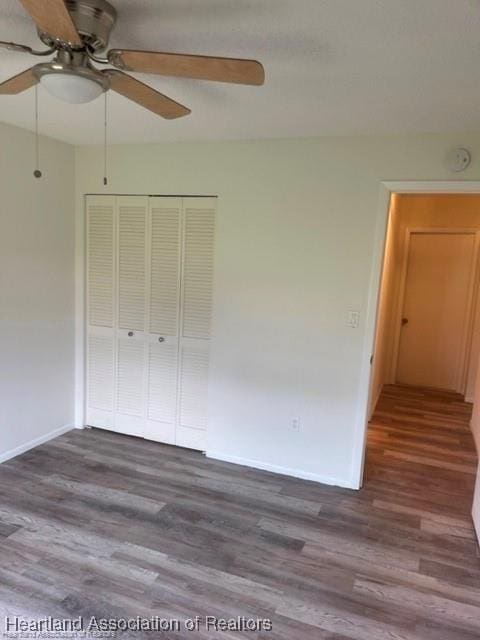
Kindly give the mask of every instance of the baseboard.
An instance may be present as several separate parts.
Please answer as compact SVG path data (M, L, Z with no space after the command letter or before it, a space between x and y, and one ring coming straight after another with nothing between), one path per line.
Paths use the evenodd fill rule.
M351 482L343 479L311 473L296 469L274 465L263 462L230 455L215 451L206 451L206 457L208 458L257 469L292 477L298 478L323 484L345 488L355 489Z
M56 429L19 446L0 454L0 464L46 442L59 436L73 429L75 425L69 424Z

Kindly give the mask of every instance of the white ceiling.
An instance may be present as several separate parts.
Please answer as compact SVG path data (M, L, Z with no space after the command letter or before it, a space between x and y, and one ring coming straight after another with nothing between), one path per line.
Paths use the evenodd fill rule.
M186 53L257 58L266 68L266 85L260 88L140 75L136 76L192 109L190 117L167 122L110 91L110 143L304 136L468 130L480 129L480 0L135 0L113 0L119 16L110 44L114 47L149 49ZM78 145L102 142L103 99L79 107L57 101L40 89L40 132ZM12 40L38 48L35 28L18 0L3 0L0 5L0 40ZM0 96L0 121L31 129L33 122L33 89L17 97ZM0 82L41 60L24 54L0 50Z

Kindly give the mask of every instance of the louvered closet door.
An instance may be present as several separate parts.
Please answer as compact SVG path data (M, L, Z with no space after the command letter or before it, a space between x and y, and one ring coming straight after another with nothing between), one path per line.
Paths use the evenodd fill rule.
M115 427L117 431L133 435L143 436L145 424L146 376L146 292L147 288L146 265L148 197L118 196L117 201L117 260L118 264L117 288L118 292L117 313L117 342Z
M86 421L88 425L111 429L114 428L114 402L115 338L114 334L115 312L114 280L115 276L115 197L98 197L88 196L86 202L87 224L87 352L86 356L87 376Z
M176 445L197 449L205 450L208 415L208 393L209 353L211 330L216 198L183 198L183 261L179 363L178 414L176 436Z
M146 424L145 437L157 441L174 444L177 411L178 345L181 262L181 228L182 198L151 197L149 209L149 277L148 293L147 388Z

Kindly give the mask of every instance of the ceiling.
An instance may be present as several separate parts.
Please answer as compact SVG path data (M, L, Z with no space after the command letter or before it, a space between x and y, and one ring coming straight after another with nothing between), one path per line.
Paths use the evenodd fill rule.
M265 87L250 87L136 74L140 78L193 110L191 116L175 121L165 121L116 94L109 93L109 143L157 142L179 140L245 139L381 133L446 132L480 129L480 0L135 0L112 0L118 12L118 22L111 39L110 46L260 59L266 69ZM74 144L99 144L103 138L103 98L86 105L68 105L56 100L40 89L40 132ZM32 22L18 0L2 0L0 7L0 40L11 40L36 47L40 45ZM17 96L0 96L0 121L33 129L34 89ZM0 82L42 60L21 53L0 50Z

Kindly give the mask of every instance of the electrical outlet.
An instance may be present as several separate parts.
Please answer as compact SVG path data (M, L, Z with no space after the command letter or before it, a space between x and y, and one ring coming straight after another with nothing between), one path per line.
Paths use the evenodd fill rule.
M299 418L294 418L291 423L291 429L294 431L300 431L300 422Z
M350 310L348 313L347 320L347 326L351 328L357 328L359 325L360 314L359 311L354 310Z

